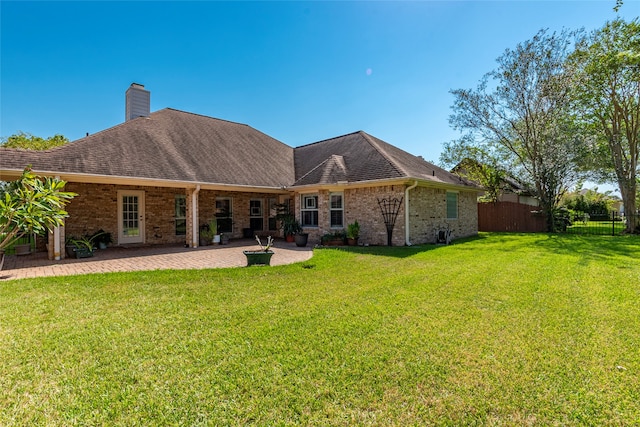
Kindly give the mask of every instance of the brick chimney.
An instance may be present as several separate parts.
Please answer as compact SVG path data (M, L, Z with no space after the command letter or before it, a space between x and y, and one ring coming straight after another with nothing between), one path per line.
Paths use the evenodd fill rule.
M144 89L144 85L133 82L126 92L126 114L125 121L127 121L139 117L148 117L150 113L150 92Z

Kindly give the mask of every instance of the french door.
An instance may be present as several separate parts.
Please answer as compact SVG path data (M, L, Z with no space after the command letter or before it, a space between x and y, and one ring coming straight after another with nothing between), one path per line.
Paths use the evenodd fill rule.
M126 191L122 190L118 192L118 244L144 243L144 191Z

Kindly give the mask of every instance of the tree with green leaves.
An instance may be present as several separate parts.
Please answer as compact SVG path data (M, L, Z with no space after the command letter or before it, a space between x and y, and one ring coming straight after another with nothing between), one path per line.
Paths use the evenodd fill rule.
M484 189L485 193L481 199L482 201L493 202L497 201L503 189L505 182L506 173L497 163L492 155L486 152L480 147L475 146L472 141L467 141L464 137L461 140L449 142L444 144L444 149L440 156L440 162L444 168L452 169L452 172L462 177L470 180L478 184Z
M466 132L465 137L446 148L463 152L475 149L487 154L519 180L530 184L536 191L542 209L546 216L548 230L553 232L555 225L553 216L563 194L578 180L580 173L576 166L584 152L582 148L582 139L575 132L573 120L569 114L572 74L565 72L564 66L572 46L575 34L566 32L549 34L543 29L530 40L517 45L515 49L508 49L497 59L498 67L484 76L475 90L460 89L451 91L455 98L450 122L454 128Z
M0 194L0 251L11 245L21 237L29 233L43 234L57 226L63 225L64 218L68 216L64 209L66 204L77 194L63 191L66 182L50 177L39 177L27 167L18 180L10 183Z
M616 200L612 195L611 191L599 192L597 187L594 189L584 189L579 185L575 190L575 191L567 193L563 199L562 204L565 207L571 210L588 214L591 216L603 216L606 218L610 218L610 213L612 209L613 205Z
M45 150L70 143L68 139L62 135L58 134L45 139L34 135L22 132L18 133L2 139L0 142L0 147L13 148L20 148L32 150Z
M627 218L626 232L640 232L640 220L636 201L640 143L640 22L636 19L628 23L621 19L616 19L584 37L570 58L569 64L579 78L573 92L577 113L583 125L594 137L590 149L592 162L591 167L599 170L601 178L613 175L618 184Z

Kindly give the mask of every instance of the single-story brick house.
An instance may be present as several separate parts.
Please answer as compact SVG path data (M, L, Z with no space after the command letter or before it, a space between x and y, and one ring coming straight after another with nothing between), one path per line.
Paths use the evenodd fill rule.
M0 180L15 180L27 164L39 175L55 176L68 182L65 188L78 194L67 206L69 214L65 224L49 236L49 256L58 259L63 256L65 236L81 236L101 229L112 233L116 245L182 243L197 248L199 226L217 216L219 230L235 238L243 237L247 229L262 234L279 234L275 218L277 204L289 203L312 242L318 242L323 234L342 229L356 220L361 224L361 244L387 245L387 231L383 216L385 201L396 201L398 210L392 240L393 245L418 244L435 242L434 230L449 225L455 238L477 234L478 226L476 198L479 188L449 172L361 131L294 148L246 125L168 108L150 113L149 93L142 85L132 84L126 94L126 122L85 137L64 146L41 152L17 149L0 148Z

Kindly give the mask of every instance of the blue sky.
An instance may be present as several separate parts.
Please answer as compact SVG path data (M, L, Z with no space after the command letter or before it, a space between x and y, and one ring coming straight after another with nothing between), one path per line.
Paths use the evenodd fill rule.
M245 123L289 145L296 146L362 130L428 160L437 161L444 143L459 136L448 124L453 89L475 87L481 76L495 67L495 60L504 50L532 37L539 29L596 29L615 17L614 1L497 1L349 2L79 2L14 2L1 0L0 135L5 137L22 130L42 137L60 133L73 140L124 122L124 92L132 82L142 83L151 93L151 111L169 107L228 120ZM619 14L629 20L640 14L640 0L626 0Z

